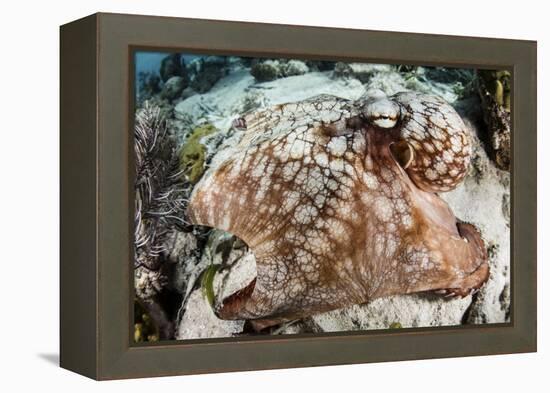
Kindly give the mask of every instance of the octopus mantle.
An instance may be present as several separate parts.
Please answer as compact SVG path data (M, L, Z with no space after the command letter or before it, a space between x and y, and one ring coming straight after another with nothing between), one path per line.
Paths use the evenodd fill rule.
M247 114L235 122L243 137L227 159L209 170L193 192L188 210L192 222L229 231L244 240L256 255L257 277L245 287L220 302L216 307L216 314L223 319L250 319L256 329L384 296L429 291L450 295L465 296L481 286L488 278L489 271L485 246L475 227L457 220L447 204L436 193L454 189L467 173L472 149L468 130L455 110L441 98L409 92L387 97L381 94L352 101L325 95L299 102L285 104Z

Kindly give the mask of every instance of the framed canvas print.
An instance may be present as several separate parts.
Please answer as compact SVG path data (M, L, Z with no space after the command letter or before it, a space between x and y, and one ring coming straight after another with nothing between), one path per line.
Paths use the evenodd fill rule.
M527 41L444 36L109 14L98 14L61 26L61 366L96 379L107 379L536 351L536 43Z

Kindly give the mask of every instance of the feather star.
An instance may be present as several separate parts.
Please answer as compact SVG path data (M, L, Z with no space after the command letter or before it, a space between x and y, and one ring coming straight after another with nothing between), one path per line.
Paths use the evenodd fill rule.
M486 248L475 226L457 220L449 207L436 193L452 190L461 182L467 172L472 152L469 130L452 107L439 97L406 91L390 97L379 94L354 101L323 95L299 102L284 104L247 114L235 122L243 136L228 158L208 171L193 192L187 212L192 222L228 231L241 238L256 255L257 276L248 285L224 299L215 307L218 318L250 320L256 330L279 323L389 295L431 291L449 296L465 296L482 286L489 276Z

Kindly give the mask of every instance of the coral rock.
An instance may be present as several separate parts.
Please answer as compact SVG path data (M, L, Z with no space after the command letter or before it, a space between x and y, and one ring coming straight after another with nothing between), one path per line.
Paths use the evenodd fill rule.
M180 76L174 76L169 78L165 83L160 94L161 98L166 98L164 99L172 100L178 97L186 86L186 82L184 78Z
M282 69L282 74L286 77L291 76L302 75L308 72L309 72L309 70L308 66L304 62L297 60L290 60L281 67Z
M255 63L251 68L251 75L259 82L271 81L276 79L282 76L280 70L280 65L279 61L271 60L266 60L266 61Z
M508 171L510 170L511 151L511 122L510 101L511 97L510 84L510 73L507 71L479 71L477 80L478 84L478 91L481 99L484 116L484 120L487 125L489 154L499 168Z

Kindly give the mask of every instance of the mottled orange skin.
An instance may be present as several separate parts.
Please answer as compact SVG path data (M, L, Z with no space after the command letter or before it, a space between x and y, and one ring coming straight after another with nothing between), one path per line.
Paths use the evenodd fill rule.
M289 103L246 115L237 123L244 129L241 141L225 161L209 170L193 192L188 211L190 219L195 223L229 231L245 241L256 255L257 277L243 289L223 300L216 308L219 318L251 320L257 330L281 322L390 295L442 290L447 294L463 296L478 288L487 280L489 271L485 246L477 230L471 225L458 222L447 204L434 193L454 189L464 177L470 162L471 148L468 130L454 109L439 98L413 93L402 93L389 98L380 97L352 102L330 96L321 96L297 103ZM405 143L413 149L404 170L389 147L396 143Z

